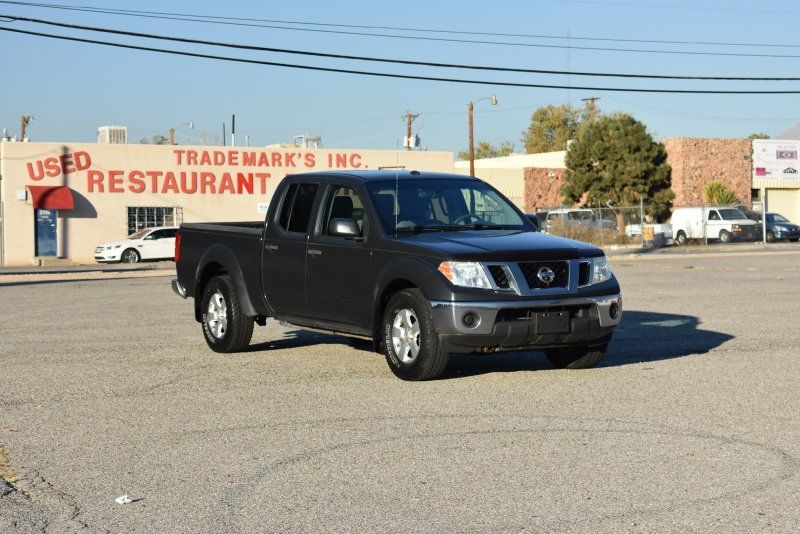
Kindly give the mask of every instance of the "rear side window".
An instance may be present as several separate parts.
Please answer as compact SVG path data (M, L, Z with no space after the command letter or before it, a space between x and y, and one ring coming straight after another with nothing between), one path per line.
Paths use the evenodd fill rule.
M318 184L290 184L283 202L280 213L278 222L280 227L288 232L301 233L305 234L307 231L316 194L318 188Z

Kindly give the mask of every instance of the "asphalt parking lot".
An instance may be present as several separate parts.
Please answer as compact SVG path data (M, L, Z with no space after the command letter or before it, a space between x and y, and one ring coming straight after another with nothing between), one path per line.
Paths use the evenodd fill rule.
M0 484L0 531L277 531L358 530L745 531L795 531L800 529L800 249L791 247L772 253L702 254L612 258L624 292L626 315L600 368L580 371L555 370L537 353L454 357L445 379L424 383L405 383L393 378L381 356L343 338L286 329L273 322L255 332L252 352L218 355L207 350L189 303L172 295L166 271L149 273L0 278L0 475L17 480L13 486ZM135 501L121 506L113 500L124 493Z

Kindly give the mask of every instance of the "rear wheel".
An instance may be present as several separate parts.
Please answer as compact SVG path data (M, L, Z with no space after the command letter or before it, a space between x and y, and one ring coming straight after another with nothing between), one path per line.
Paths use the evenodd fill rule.
M205 287L201 301L202 321L202 327L205 339L210 348L216 352L224 353L237 352L245 349L249 344L254 329L254 317L244 315L240 302L231 278L227 275L223 275L212 278Z
M395 375L404 380L416 381L433 379L440 375L447 366L449 355L442 347L431 316L430 306L419 289L407 289L397 293L390 299L383 316L382 328L384 351L388 365Z
M124 263L129 263L134 264L139 262L141 258L140 254L134 249L127 249L122 253L120 261Z
M722 243L730 243L732 239L732 237L730 233L724 230L721 230L719 234L719 241Z
M591 349L587 348L576 348L554 349L544 353L554 367L570 369L579 369L590 368L598 364L603 357L607 348L605 347Z
M677 233L676 238L676 242L680 245L682 246L687 244L688 240L688 239L685 232L681 230Z

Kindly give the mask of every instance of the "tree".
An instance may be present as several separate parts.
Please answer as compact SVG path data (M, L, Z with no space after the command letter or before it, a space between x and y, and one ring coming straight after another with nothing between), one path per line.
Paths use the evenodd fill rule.
M513 153L515 148L514 144L506 140L496 147L485 141L479 141L475 149L475 159L480 159L502 157L507 156ZM458 157L462 160L469 160L469 150L459 152Z
M565 182L560 191L568 202L591 206L604 205L609 201L613 204L622 205L638 204L641 196L645 199L648 214L658 219L667 216L674 195L671 190L670 167L666 162L666 151L663 145L654 141L643 123L626 114L615 114L602 117L583 128L575 142L571 144L566 156Z
M769 139L772 137L768 134L764 133L753 133L748 136L748 139L752 140L755 139Z
M713 180L706 183L702 191L703 200L708 204L717 205L740 204L740 200L730 188L720 180Z
M601 116L601 112L597 107L595 101L587 100L583 109L576 108L570 104L565 104L560 106L550 105L539 108L532 114L530 126L522 135L522 140L526 153L536 153L566 150L568 140L576 139L584 125L593 123Z
M141 138L139 142L141 144L146 144L165 145L169 144L169 139L162 135L154 135L150 141L146 138Z

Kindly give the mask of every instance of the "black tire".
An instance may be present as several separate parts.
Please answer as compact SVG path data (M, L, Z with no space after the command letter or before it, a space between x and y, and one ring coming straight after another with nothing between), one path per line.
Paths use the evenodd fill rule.
M201 323L205 340L211 349L216 352L223 353L239 352L247 348L252 336L254 325L254 317L244 315L237 293L230 276L222 275L211 279L205 287L201 301ZM225 328L218 328L219 322L211 316L210 304L213 297L217 303L217 299L220 295L225 305Z
M721 230L718 238L720 242L726 244L731 242L732 238L731 234L725 230Z
M446 367L449 359L449 353L443 349L433 321L429 304L418 288L403 290L393 295L386 306L382 320L382 334L385 357L392 372L400 379L411 381L418 381L434 379L440 375ZM396 353L393 343L393 332L394 322L401 310L411 310L418 322L418 354L409 362L402 362L403 358Z
M790 238L789 241L792 242L796 242L800 241L800 238Z
M773 232L771 231L767 231L766 234L766 238L767 242L771 242L770 243L775 241L775 236Z
M579 348L554 349L545 352L546 356L554 367L564 369L584 369L593 367L598 364L603 357L606 351L606 347L594 348Z
M131 248L124 250L120 257L120 263L129 263L133 264L138 263L141 259L141 255L134 249Z
M686 234L683 230L679 230L676 236L676 241L678 245L683 246L687 244L688 240Z

